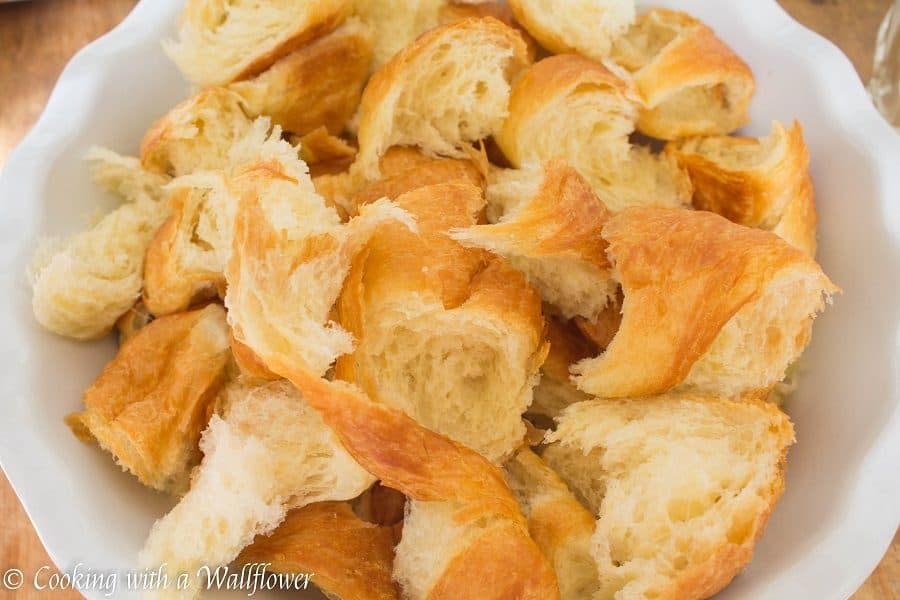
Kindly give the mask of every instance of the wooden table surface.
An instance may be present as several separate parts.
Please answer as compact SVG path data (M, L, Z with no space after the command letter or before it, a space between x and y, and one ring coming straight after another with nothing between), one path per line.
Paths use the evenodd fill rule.
M0 106L0 169L11 150L37 119L56 80L64 65L79 48L115 26L136 3L132 0L32 0L34 1L0 5L0 89L3 93L3 102ZM796 19L834 41L852 60L864 82L869 79L876 30L891 0L779 0ZM28 579L40 567L51 563L4 475L0 475L0 572L12 567L22 570ZM894 542L880 565L855 596L854 600L900 600L900 537L895 537ZM40 594L25 586L15 594L0 589L0 598L36 598ZM57 598L80 598L74 591L49 594Z

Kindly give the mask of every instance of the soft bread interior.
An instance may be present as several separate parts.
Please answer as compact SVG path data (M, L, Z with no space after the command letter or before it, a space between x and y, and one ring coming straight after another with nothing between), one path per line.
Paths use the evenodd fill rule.
M168 314L185 309L198 300L225 295L225 268L230 255L239 191L230 179L245 165L270 160L289 165L302 172L302 163L297 159L298 149L283 140L280 127L269 128L269 119L261 118L254 121L243 135L223 149L222 163L217 170L196 172L176 178L168 187L170 216L158 230L148 248L145 263L143 301L154 315Z
M447 569L450 562L465 551L490 525L492 521L459 523L457 517L463 506L452 502L422 502L413 500L407 503L402 537L395 550L394 577L403 592L403 597L410 600L431 598L431 591Z
M440 432L477 450L490 459L497 460L506 455L525 433L521 417L531 402L536 376L532 363L535 349L526 336L517 336L502 319L491 319L486 315L459 310L447 311L428 309L412 319L405 319L379 333L377 341L365 345L364 369L381 396L425 426Z
M510 5L516 17L542 46L555 54L575 52L599 61L608 56L613 40L625 32L635 17L635 8L633 0L571 0L562 4L547 0L511 0Z
M49 239L41 241L32 260L29 272L33 288L32 307L35 316L42 325L55 333L77 339L93 339L104 335L110 331L118 318L134 304L141 292L144 255L154 233L166 217L167 210L163 202L142 196L132 202L126 203L104 216L96 225L65 240Z
M544 59L534 64L514 87L510 101L510 113L497 140L506 157L516 166L538 163L562 156L574 164L581 164L578 160L590 146L594 153L602 152L607 161L622 161L630 151L628 137L633 131L639 108L634 92L627 83L599 63L576 55L561 55Z
M157 201L164 200L168 193L163 187L170 181L167 176L144 169L139 159L135 157L121 155L104 147L92 146L88 151L85 157L89 164L93 182L102 188L114 194L125 201L134 201L140 197L148 197Z
M354 256L381 222L398 220L414 228L407 215L385 200L366 206L360 215L344 225L336 211L316 193L305 164L297 159L266 161L245 167L232 181L241 199L236 214L231 256L226 272L228 288L225 300L235 337L261 357L268 367L276 372L298 369L320 376L324 374L336 357L352 350L354 341L348 332L331 321L331 312Z
M527 49L519 33L492 18L464 20L432 30L404 49L371 79L363 95L358 138L360 149L355 171L370 182L380 178L379 159L392 145L418 146L430 154L462 158L467 156L465 149L472 143L499 131L506 113L511 80L527 65Z
M270 532L282 521L288 509L326 500L346 500L356 496L373 483L373 478L354 461L315 411L303 401L298 392L288 382L278 381L232 398L223 417L213 416L200 442L204 458L192 480L190 490L172 510L154 525L140 557L140 565L154 570L165 563L170 573L187 572L192 583L190 590L180 592L172 585L155 593L156 597L196 597L200 584L198 570L202 564L213 568L230 563L257 535Z
M364 21L373 26L376 32L374 50L374 57L371 70L376 71L388 62L399 52L421 34L439 25L440 21L439 14L448 0L354 0L355 13Z
M598 518L592 551L600 572L601 589L595 598L708 597L726 585L750 560L752 549L782 491L785 452L794 439L790 420L775 407L753 402L739 402L709 397L673 395L629 401L593 401L573 405L562 415L544 457L590 504Z
M768 286L758 299L742 308L722 329L707 352L695 363L681 387L685 389L718 389L723 395L737 395L756 384L761 391L785 377L789 366L798 358L810 341L814 316L825 308L826 297L822 292L822 283L818 274L796 269L782 274Z
M142 140L140 154L143 167L154 172L176 176L186 175L195 171L219 169L229 166L228 152L234 143L248 133L252 122L247 113L241 97L223 88L209 88L184 101L172 109L149 129Z
M539 298L519 273L481 250L463 248L446 235L451 226L472 224L484 201L480 189L462 181L425 187L400 195L395 202L415 218L419 229L415 233L397 224L380 228L354 263L338 305L341 323L359 340L353 355L338 359L336 376L358 383L374 398L403 411L424 426L463 443L497 462L517 447L525 432L521 417L531 402L531 393L543 355Z
M280 57L310 40L336 27L351 12L350 0L276 0L262 3L251 0L190 0L182 13L178 29L178 39L164 42L163 49L190 82L198 86L222 85L257 73L268 67Z
M154 236L145 258L145 281L142 300L151 313L157 316L184 310L195 300L224 295L224 268L230 247L231 234L236 206L233 197L227 192L227 184L219 174L207 173L178 179L169 200L171 215Z
M544 178L544 172L541 164L532 164L519 169L511 169L493 168L489 171L485 193L487 203L485 214L489 223L496 223L500 221L503 215L511 211L519 204L536 195Z
M617 285L611 278L605 243L599 233L610 214L605 206L593 193L588 183L564 161L556 160L544 164L542 182L533 196L524 198L504 214L497 223L451 230L451 236L464 245L483 248L504 257L539 290L544 301L558 308L566 319L581 316L594 320L615 294Z

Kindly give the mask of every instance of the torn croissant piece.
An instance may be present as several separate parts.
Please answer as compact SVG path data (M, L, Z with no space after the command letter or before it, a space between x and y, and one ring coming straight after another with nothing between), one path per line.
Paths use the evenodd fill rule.
M223 417L214 414L201 440L202 461L192 478L190 490L172 510L154 525L140 557L140 566L154 570L165 564L169 574L169 587L154 591L150 597L196 597L200 587L200 566L212 569L229 563L258 536L272 532L291 508L299 508L316 502L353 499L373 483L373 478L355 462L319 416L288 382L280 381L247 390L230 401ZM185 590L175 590L175 573L187 573L190 586Z
M543 457L599 516L592 542L592 553L599 571L600 591L596 598L708 598L723 588L749 563L753 549L784 488L785 455L795 436L789 419L774 406L756 401L734 401L715 396L673 394L659 397L630 400L598 400L572 405L559 417L557 430L549 434Z
M546 354L539 296L518 272L484 250L463 248L446 234L452 227L472 225L485 204L480 188L464 183L450 183L424 187L397 197L396 204L415 218L418 231L412 232L399 223L382 225L355 260L338 303L340 324L358 340L354 353L338 358L335 373L338 378L357 383L372 399L402 410L424 426L471 447L495 462L504 459L520 444L525 431L521 416L530 404L537 371Z
M158 202L163 201L167 195L165 185L169 182L170 178L164 175L144 169L139 158L121 155L107 148L92 146L88 151L85 159L89 162L93 182L102 188L118 196L123 200L132 202L141 197L146 197Z
M479 0L471 3L462 3L446 2L440 8L438 17L441 24L446 24L469 18L478 18L491 17L514 29L521 35L527 46L529 60L533 61L538 49L536 41L517 20L510 6L504 1Z
M596 525L594 516L580 503L559 476L540 458L528 448L524 448L504 465L504 475L527 520L530 534L554 568L558 580L560 600L580 600L592 598L600 586L596 562L591 555L591 541Z
M142 168L155 173L182 176L198 170L223 169L230 165L228 153L234 142L245 136L250 129L252 122L244 102L240 96L223 88L209 88L203 90L174 107L147 131L141 143L140 156Z
M356 111L372 58L373 34L371 28L353 17L336 30L306 45L280 59L267 70L255 77L230 84L228 88L242 97L251 115L267 115L288 132L303 135L323 126L332 134L339 134Z
M145 260L143 300L150 311L157 316L184 310L196 302L212 298L224 298L226 282L224 272L231 250L235 217L240 190L233 182L233 176L246 165L266 161L274 161L291 169L299 176L306 177L306 166L297 157L297 148L282 140L282 133L278 125L270 130L268 119L259 119L253 122L245 134L233 142L227 152L227 165L216 171L195 172L175 179L169 186L170 216L157 232L149 246ZM341 141L320 140L320 145L325 144L332 147ZM318 139L321 134L314 132L308 135Z
M577 55L557 55L537 62L516 82L509 99L509 114L496 140L508 160L516 168L532 167L555 158L563 158L583 176L608 208L615 211L634 205L647 205L677 207L689 203L691 190L690 180L670 156L652 154L647 148L631 145L629 139L638 116L639 105L631 86L600 63Z
M349 201L350 214L356 214L360 206L370 203L381 198L395 199L405 193L422 187L456 181L465 181L477 186L483 186L484 178L478 165L470 159L431 158L412 147L393 147L380 160L383 179L366 186L354 193Z
M609 219L603 231L623 294L622 323L604 354L573 366L578 388L592 395L609 398L654 395L676 387L728 396L765 394L784 374L808 343L814 316L823 309L829 296L838 291L814 260L771 233L734 224L720 216L702 211L643 208L630 208Z
M331 31L341 24L351 12L352 0L314 0L292 1L262 4L248 0L233 0L227 3L216 0L188 0L178 24L178 39L165 41L163 45L165 51L189 81L197 86L222 85L247 78L262 72L278 60L307 43Z
M639 109L638 101L630 85L600 63L575 54L547 57L532 65L513 87L509 100L509 115L496 139L508 160L516 167L562 157L575 164L577 158L586 153L601 151L612 161L625 160L630 148L628 136L633 132Z
M559 309L565 319L581 316L590 320L595 320L616 292L617 283L611 279L610 264L606 254L607 244L600 234L602 227L611 215L583 178L563 160L552 160L543 165L543 179L534 195L522 200L502 216L498 223L451 230L451 237L465 246L483 248L506 258L511 265L523 273L528 281L538 289L544 301Z
M760 138L720 136L688 139L669 143L666 148L689 173L694 185L694 208L716 212L737 223L772 231L811 256L815 254L816 217L814 201L814 191L809 171L809 154L800 124L796 122L789 131L776 120L768 137Z
M399 583L404 597L413 600L454 598L552 600L559 598L555 573L528 533L526 522L500 471L476 452L421 426L400 411L372 401L352 385L341 382L330 382L298 372L290 377L362 466L388 486L400 491L411 499L403 528L403 536L396 550L393 578Z
M175 495L187 491L191 469L200 461L198 442L210 416L209 406L224 380L226 366L229 359L228 336L224 309L218 305L210 305L203 309L161 318L141 328L127 341L97 379L84 393L84 410L67 416L66 421L80 438L97 443L114 456L117 463L149 487Z
M597 355L598 347L583 335L572 322L563 320L555 315L547 317L547 340L549 344L549 351L546 359L541 367L541 378L533 393L534 399L528 411L528 417L537 424L550 426L553 419L568 405L590 399L588 395L580 391L571 380L570 367L580 361Z
M625 32L635 19L634 0L569 0L564 3L555 3L548 0L510 0L509 4L515 17L542 46L554 54L577 53L596 60L604 59L609 55L613 40Z
M33 290L32 307L35 317L44 327L57 334L80 340L99 338L111 331L119 317L128 311L141 296L143 263L148 245L167 214L166 204L143 195L130 202L123 204L107 214L95 225L64 240L42 240L35 252L29 271Z
M755 90L754 76L748 65L705 24L684 13L661 8L655 8L639 16L633 26L614 43L611 59L632 74L644 106L637 127L641 133L661 139L672 140L691 136L727 134L747 123L749 102Z
M371 78L362 96L358 136L360 153L354 168L359 177L370 182L381 179L379 159L391 146L417 146L430 155L466 158L472 143L498 132L506 115L511 80L529 64L526 44L516 31L492 17L466 19L431 30L405 48Z
M231 256L226 270L227 292L225 300L235 338L255 352L269 369L282 375L288 370L298 368L317 376L323 376L335 358L352 350L353 340L350 334L331 320L331 310L339 294L353 257L379 225L399 220L409 227L415 227L406 214L385 200L368 205L355 219L344 225L337 212L317 194L303 163L270 160L249 166L237 173L232 182L240 198L235 221Z
M224 177L217 173L200 173L176 179L168 200L171 215L155 234L145 256L143 303L153 315L158 316L183 311L196 301L224 296L225 290L224 266L227 260L236 206Z
M346 600L399 600L399 595L392 578L395 538L393 528L365 522L355 515L347 502L320 502L290 511L283 522L270 535L257 537L253 543L242 551L237 560L245 564L268 564L268 571L291 574L311 574L311 581L330 597Z

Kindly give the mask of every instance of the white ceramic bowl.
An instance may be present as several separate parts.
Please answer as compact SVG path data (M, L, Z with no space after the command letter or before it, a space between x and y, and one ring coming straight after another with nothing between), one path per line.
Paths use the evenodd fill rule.
M758 83L749 134L767 133L772 119L802 121L810 149L820 217L819 258L827 272L845 291L816 323L813 341L802 362L801 388L786 407L796 425L798 444L790 451L786 491L750 566L721 596L728 598L846 598L859 586L881 558L900 520L900 389L898 336L900 309L900 138L872 107L850 62L831 44L793 22L773 0L662 0L658 4L684 9L709 23L753 67ZM5 299L0 316L0 461L54 561L65 571L80 563L97 572L130 570L152 522L166 511L170 501L141 487L134 478L115 467L107 454L78 442L62 422L63 416L81 406L81 394L115 351L113 339L86 344L69 341L44 332L32 318L26 266L39 235L62 235L82 228L90 215L114 202L92 185L82 157L91 143L134 154L145 128L188 93L188 87L161 51L159 41L171 34L181 1L144 0L119 27L80 52L66 67L38 124L10 157L0 182L0 298ZM115 597L126 597L122 578ZM103 597L96 589L87 595Z

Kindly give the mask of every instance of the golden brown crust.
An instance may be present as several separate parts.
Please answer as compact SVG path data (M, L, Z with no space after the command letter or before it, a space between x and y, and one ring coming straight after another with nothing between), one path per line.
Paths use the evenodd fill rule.
M669 143L666 148L688 172L694 184L693 205L698 209L712 211L740 224L772 230L781 225L781 237L812 256L815 252L816 219L813 184L809 174L809 154L800 124L796 122L789 131L776 122L768 139L735 137L695 138Z
M483 248L503 257L524 274L527 280L539 290L544 301L558 308L563 315L570 318L576 315L593 316L600 312L616 289L610 278L610 264L606 254L607 245L599 233L611 214L595 194L586 180L563 160L555 159L544 164L542 181L534 195L509 208L497 223L453 230L450 235L465 246Z
M518 32L522 37L527 46L530 61L534 60L538 47L536 42L528 32L516 19L511 9L506 3L493 1L487 1L473 4L446 4L440 8L439 20L444 24L453 22L468 18L478 18L491 17L503 23Z
M243 563L270 564L269 570L279 573L299 574L312 573L311 581L324 591L343 600L395 600L400 597L392 579L394 535L393 528L365 523L354 514L347 502L320 502L289 512L282 524L269 535L257 537L253 544L243 550L236 561Z
M324 421L333 429L345 448L363 468L381 480L382 484L395 489L418 501L455 501L464 506L463 513L473 517L487 511L524 524L524 519L499 470L475 451L423 427L401 412L371 400L356 387L342 382L332 382L312 377L300 371L286 371L285 376L300 389L308 403L319 411Z
M471 224L482 209L485 201L478 187L458 182L417 188L398 197L396 204L415 216L418 232L412 232L400 224L386 224L370 239L365 250L355 258L338 305L340 321L358 340L366 338L365 314L370 310L368 304L388 302L394 297L412 294L435 298L447 309L459 306L469 298L473 276L486 267L490 257L486 252L464 248L444 234L452 227ZM353 381L354 361L352 354L337 359L336 372L339 378Z
M558 597L555 575L533 540L528 536L524 519L500 471L477 453L419 425L401 412L370 400L356 388L348 384L313 378L302 372L285 373L334 431L348 452L367 470L387 485L418 501L428 502L451 501L459 508L453 518L458 525L496 519L496 523L452 560L429 598L529 598L551 600ZM478 577L463 577L464 569L470 569L469 574L478 573ZM516 567L510 567L509 556L516 556ZM497 590L504 590L505 594L497 597Z
M313 0L307 10L306 18L300 21L292 31L284 33L279 39L266 38L264 41L271 46L267 49L259 48L244 48L242 62L232 71L221 73L219 84L243 80L258 74L270 67L275 62L306 44L328 33L336 28L349 16L352 9L351 2L344 0ZM209 0L189 0L180 18L179 27L191 26L198 30L219 27L221 22L210 23Z
M546 338L549 348L546 358L541 367L541 378L533 393L533 401L526 415L536 425L543 429L552 429L553 420L563 409L571 404L589 399L588 395L578 390L571 378L570 367L580 361L597 355L599 349L575 327L574 321L565 320L557 315L549 314L546 318ZM542 438L538 438L529 444L535 446L540 444Z
M550 564L527 534L523 534L521 526L515 522L503 520L499 522L479 536L466 550L453 558L427 596L428 600L470 600L474 598L481 600L551 600L559 597L555 574Z
M350 213L355 214L361 206L382 198L395 199L405 193L427 186L457 181L466 182L483 188L485 180L477 165L470 160L433 158L426 155L415 149L406 147L392 147L380 160L383 179L373 183L356 192L349 201Z
M354 191L355 187L352 177L349 172L341 172L332 174L328 173L317 175L312 177L313 184L317 192L325 201L326 205L334 208L338 213L343 222L347 222L349 215L348 210L350 199Z
M143 303L139 300L135 305L120 317L116 322L116 328L118 332L120 345L124 344L127 340L131 338L142 328L154 320L154 317Z
M286 55L256 77L231 84L228 88L242 96L252 114L269 116L288 132L303 135L323 126L332 134L340 133L357 108L372 57L373 39L372 31L358 22L350 20L344 27L313 41Z
M528 448L524 448L503 467L507 478L526 516L530 534L556 571L560 589L560 595L563 600L579 600L592 597L599 585L596 562L590 555L591 538L595 530L596 522L594 515L581 504L560 477L538 456Z
M766 285L781 269L798 268L824 280L826 290L831 287L817 265L806 255L767 232L738 226L713 213L675 209L631 208L618 213L604 226L603 235L610 244L610 251L624 294L622 324L597 366L592 369L591 379L597 385L589 392L606 397L627 397L651 395L664 392L684 380L697 360L709 349L722 327L744 306L759 297Z
M209 270L198 265L184 264L186 252L196 234L194 230L204 199L205 190L189 187L178 187L169 196L170 215L157 232L148 247L144 262L144 284L142 299L145 306L155 317L185 310L194 302L225 296L225 278L221 270Z
M113 454L119 464L146 485L175 495L187 489L190 470L199 460L198 441L210 415L208 410L224 380L229 355L224 308L214 304L200 310L163 317L142 328L122 346L116 356L84 394L85 410L68 416L66 421L82 439L92 438Z
M631 121L636 115L631 86L598 62L575 54L564 54L543 59L531 66L516 83L511 92L509 102L509 115L496 139L506 157L516 168L541 157L539 150L533 147L535 119L550 106L565 110L564 99L573 97L579 90L587 91L593 89L605 91L621 99L621 106L625 120ZM629 131L623 132L626 137L634 127L629 124ZM631 110L635 115L624 114Z
M634 81L642 97L645 106L637 125L639 131L650 136L670 140L690 136L728 133L745 124L750 119L747 111L750 99L755 91L755 81L749 66L706 25L684 13L660 8L655 8L639 17L628 34L623 37L627 40L633 31L639 36L656 21L674 33L673 39L666 44L645 64L629 64L614 52L612 57L634 72ZM695 89L702 97L686 98L678 94Z
M391 98L411 76L410 70L416 68L416 63L420 56L444 41L452 41L456 35L470 36L477 44L487 41L508 50L508 60L504 67L506 78L510 80L530 63L527 47L521 36L514 30L492 17L479 18L468 18L435 28L423 34L399 53L369 80L363 93L360 106L360 121L358 135L360 150L360 171L363 178L372 182L381 176L378 161L383 154L399 141L391 139L396 100Z
M607 244L599 233L611 214L581 176L562 159L553 159L544 164L543 179L536 195L530 199L522 199L522 203L514 216L491 225L476 225L471 231L485 231L504 240L516 248L516 253L529 258L556 257L568 257L585 262L601 270L608 270L610 266L606 253Z
M320 126L295 140L300 144L300 157L309 167L311 177L315 178L325 174L335 174L348 171L358 150L342 138L330 134L324 126Z
M815 257L817 246L817 229L818 219L815 201L815 194L811 177L807 174L798 193L788 204L778 223L771 231L810 256Z

